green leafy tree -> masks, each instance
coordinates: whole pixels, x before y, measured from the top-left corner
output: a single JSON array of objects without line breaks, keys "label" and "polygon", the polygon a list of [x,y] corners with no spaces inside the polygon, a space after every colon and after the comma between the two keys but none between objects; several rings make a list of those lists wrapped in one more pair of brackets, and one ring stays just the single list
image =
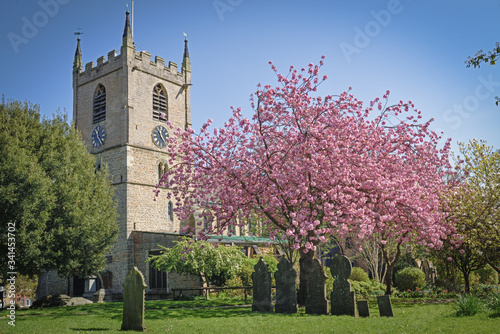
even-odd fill
[{"label": "green leafy tree", "polygon": [[[479,50],[473,58],[469,56],[465,63],[468,68],[472,66],[475,68],[480,68],[481,63],[488,63],[491,65],[495,65],[500,56],[500,43],[497,42],[493,50],[486,53],[482,50]],[[496,105],[498,106],[500,102],[500,98],[496,95]]]},{"label": "green leafy tree", "polygon": [[483,141],[474,140],[467,143],[459,143],[460,155],[456,159],[460,164],[460,170],[462,182],[448,198],[452,219],[456,222],[457,232],[461,234],[461,244],[458,248],[449,242],[439,255],[454,263],[464,276],[465,289],[468,293],[470,286],[469,277],[471,272],[479,269],[488,263],[498,272],[500,272],[500,233],[499,229],[500,209],[500,153],[496,152]]},{"label": "green leafy tree", "polygon": [[464,242],[481,255],[496,271],[500,273],[500,157],[500,153],[489,146],[484,141],[472,140],[467,144],[460,144],[460,149],[464,162],[463,171],[465,175],[465,186],[457,193],[458,201],[456,218],[458,222],[458,231],[466,235]]},{"label": "green leafy tree", "polygon": [[[0,107],[0,206],[2,231],[15,231],[9,236],[7,232],[0,233],[0,265],[3,272],[12,271],[32,276],[38,274],[42,270],[56,270],[60,276],[81,276],[97,273],[104,265],[104,254],[108,252],[117,235],[116,212],[112,188],[106,171],[95,171],[95,157],[88,153],[77,130],[69,125],[65,116],[57,115],[52,119],[40,119],[39,106],[15,101],[4,102],[3,98]],[[13,249],[15,264],[9,262],[9,253]],[[15,246],[11,241],[10,237],[15,237]]]},{"label": "green leafy tree", "polygon": [[154,268],[163,271],[183,274],[200,275],[207,281],[212,283],[218,286],[222,286],[227,280],[235,276],[241,269],[245,260],[245,256],[239,248],[235,246],[226,246],[214,244],[206,241],[195,241],[192,239],[185,237],[181,240],[176,242],[175,246],[171,248],[162,247],[165,253],[155,256],[151,256],[148,260]]}]

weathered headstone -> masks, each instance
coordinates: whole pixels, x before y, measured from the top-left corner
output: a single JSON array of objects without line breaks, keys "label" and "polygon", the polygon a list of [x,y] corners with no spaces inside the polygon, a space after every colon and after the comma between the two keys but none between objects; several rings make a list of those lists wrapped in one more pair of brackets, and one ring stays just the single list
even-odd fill
[{"label": "weathered headstone", "polygon": [[272,312],[273,310],[271,299],[271,290],[272,284],[271,273],[269,270],[269,266],[260,258],[258,262],[254,267],[254,273],[252,273],[253,289],[253,296],[252,311],[265,312]]},{"label": "weathered headstone", "polygon": [[121,330],[127,330],[144,331],[145,328],[144,323],[144,312],[145,289],[147,286],[145,283],[143,274],[135,267],[130,270],[125,279],[123,293],[123,317]]},{"label": "weathered headstone", "polygon": [[95,303],[104,303],[106,292],[105,294],[105,289],[99,289],[94,293],[92,297],[92,301]]},{"label": "weathered headstone", "polygon": [[274,273],[276,284],[276,296],[275,313],[297,313],[298,311],[296,287],[296,278],[297,274],[292,264],[283,256],[277,266],[278,270]]},{"label": "weathered headstone", "polygon": [[360,317],[369,317],[370,315],[369,309],[369,305],[367,300],[359,300],[361,301],[357,301],[357,305],[358,311]]},{"label": "weathered headstone", "polygon": [[307,296],[305,308],[305,312],[308,314],[328,314],[328,302],[326,296],[326,287],[325,283],[327,277],[318,259],[306,258],[303,264],[307,274]]},{"label": "weathered headstone", "polygon": [[382,295],[384,296],[379,296],[377,297],[377,301],[379,309],[380,316],[394,317],[393,313],[391,301],[389,295]]},{"label": "weathered headstone", "polygon": [[332,276],[335,280],[333,284],[333,290],[331,294],[331,311],[332,315],[347,315],[356,316],[356,300],[354,291],[351,291],[351,284],[348,280],[352,270],[350,259],[342,255],[343,256],[335,256],[331,263],[330,268]]}]

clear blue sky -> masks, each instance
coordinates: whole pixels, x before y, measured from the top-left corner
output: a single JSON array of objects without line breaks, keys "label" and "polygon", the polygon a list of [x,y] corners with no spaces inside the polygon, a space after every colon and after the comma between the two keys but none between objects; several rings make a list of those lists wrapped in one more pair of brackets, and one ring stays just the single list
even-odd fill
[{"label": "clear blue sky", "polygon": [[[494,97],[500,94],[500,66],[483,65],[480,69],[465,68],[464,60],[480,49],[491,50],[500,39],[500,1],[486,0],[457,1],[405,0],[395,1],[317,0],[309,1],[287,0],[190,0],[184,1],[134,0],[134,40],[138,51],[144,50],[180,65],[182,61],[184,30],[189,34],[189,49],[192,66],[192,119],[195,130],[210,117],[219,127],[230,115],[230,106],[241,106],[247,115],[251,114],[249,95],[256,90],[256,83],[275,84],[275,77],[268,64],[271,59],[280,71],[286,72],[289,66],[302,67],[326,54],[326,62],[322,72],[330,78],[321,86],[320,95],[337,94],[352,86],[353,95],[366,102],[382,95],[387,89],[391,90],[390,102],[412,100],[423,113],[424,119],[435,118],[433,128],[456,141],[466,141],[472,138],[482,138],[496,148],[500,148],[500,107],[495,106]],[[81,26],[83,34],[81,43],[84,63],[92,61],[114,49],[120,50],[127,0],[3,0],[0,15],[0,93],[7,98],[27,100],[40,105],[43,114],[50,116],[59,108],[72,114],[72,67],[76,43],[75,31]]]}]

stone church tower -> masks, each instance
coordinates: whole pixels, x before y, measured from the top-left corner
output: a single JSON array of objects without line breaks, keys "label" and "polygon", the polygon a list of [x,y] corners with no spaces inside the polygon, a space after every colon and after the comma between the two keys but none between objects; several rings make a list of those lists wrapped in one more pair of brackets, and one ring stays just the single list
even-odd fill
[{"label": "stone church tower", "polygon": [[167,188],[162,190],[162,194],[155,202],[153,190],[161,174],[168,168],[165,142],[171,130],[166,126],[166,121],[172,122],[176,128],[186,128],[191,125],[190,95],[191,77],[191,68],[186,38],[181,68],[171,61],[165,67],[165,60],[157,56],[151,62],[151,55],[145,51],[137,52],[134,46],[131,25],[127,11],[121,49],[119,55],[115,50],[108,52],[107,59],[103,56],[97,59],[97,64],[90,62],[83,67],[82,54],[79,37],[73,67],[73,119],[90,153],[96,155],[96,169],[107,166],[112,180],[117,205],[119,234],[110,254],[106,256],[106,269],[95,276],[80,278],[76,277],[61,279],[56,277],[54,273],[47,273],[40,281],[40,295],[62,293],[89,297],[98,290],[106,295],[105,300],[116,300],[121,298],[123,283],[127,272],[135,265],[144,275],[148,287],[146,291],[149,298],[160,298],[169,292],[170,288],[198,285],[198,278],[158,272],[145,262],[149,255],[159,253],[159,244],[168,247],[173,246],[172,241],[178,239],[180,230],[185,222],[178,221],[173,212],[173,204],[166,197]]}]

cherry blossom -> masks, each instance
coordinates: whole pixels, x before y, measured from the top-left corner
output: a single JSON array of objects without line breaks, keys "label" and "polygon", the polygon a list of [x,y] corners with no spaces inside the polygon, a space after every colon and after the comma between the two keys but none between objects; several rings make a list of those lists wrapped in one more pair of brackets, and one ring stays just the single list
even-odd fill
[{"label": "cherry blossom", "polygon": [[204,238],[211,234],[219,234],[236,220],[242,225],[250,215],[260,217],[271,238],[285,238],[292,249],[308,252],[332,236],[342,237],[354,236],[361,240],[376,235],[378,239],[417,244],[439,249],[446,238],[454,232],[453,224],[445,219],[446,213],[442,210],[440,195],[448,189],[444,179],[451,169],[448,160],[451,140],[444,140],[429,128],[432,121],[421,122],[421,112],[415,108],[411,101],[388,106],[390,91],[366,105],[354,97],[349,89],[337,96],[315,96],[316,89],[327,77],[319,74],[323,61],[323,56],[319,65],[310,64],[300,71],[291,66],[286,76],[279,73],[271,62],[271,68],[276,74],[278,86],[260,85],[251,100],[254,113],[251,119],[243,117],[241,109],[232,107],[232,115],[222,127],[211,129],[211,120],[207,121],[196,135],[193,129],[176,129],[169,123],[175,134],[168,139],[169,169],[160,181],[159,187],[169,187],[168,197],[176,201],[175,210],[181,219],[188,219],[200,207],[218,218],[215,225],[199,231],[199,237]]}]

